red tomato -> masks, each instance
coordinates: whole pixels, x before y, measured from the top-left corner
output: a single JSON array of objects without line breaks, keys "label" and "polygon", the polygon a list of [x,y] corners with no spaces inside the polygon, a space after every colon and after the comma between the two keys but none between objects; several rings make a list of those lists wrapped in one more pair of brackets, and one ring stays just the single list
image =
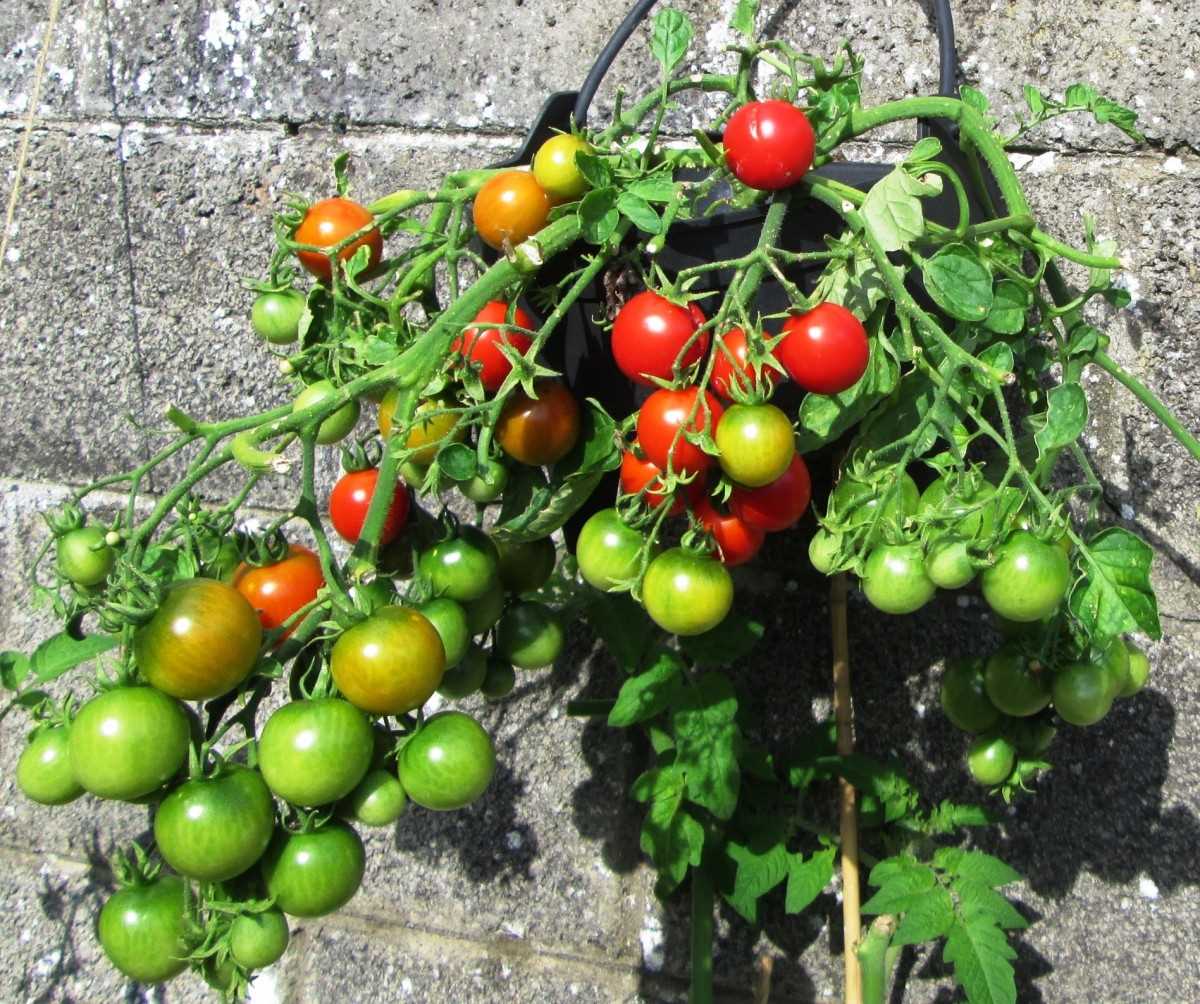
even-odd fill
[{"label": "red tomato", "polygon": [[749,525],[733,513],[720,513],[712,504],[707,495],[693,502],[693,510],[703,526],[711,534],[718,545],[720,558],[724,565],[731,567],[745,563],[757,554],[765,538],[765,531]]},{"label": "red tomato", "polygon": [[693,386],[677,390],[660,389],[651,394],[642,405],[637,419],[637,437],[648,460],[665,472],[669,459],[673,460],[674,474],[691,473],[704,474],[715,459],[690,441],[681,433],[676,442],[676,434],[686,426],[687,432],[700,433],[707,428],[710,434],[714,432],[724,410],[715,396],[706,391],[689,425],[688,418],[697,402],[699,388]]},{"label": "red tomato", "polygon": [[767,485],[757,488],[735,487],[730,497],[730,508],[735,515],[748,525],[767,531],[779,531],[794,525],[805,512],[811,497],[811,481],[806,465],[801,456],[796,455],[783,475]]},{"label": "red tomato", "polygon": [[832,302],[824,302],[806,313],[790,317],[783,326],[784,337],[776,346],[775,353],[793,380],[806,390],[820,394],[836,394],[850,387],[860,379],[868,365],[869,345],[864,327],[855,315],[845,308]]},{"label": "red tomato", "polygon": [[[714,345],[714,359],[711,380],[712,389],[729,401],[733,399],[732,388],[737,387],[744,391],[750,391],[760,387],[766,397],[770,396],[776,385],[782,378],[780,373],[765,366],[761,370],[761,382],[756,386],[753,369],[747,358],[747,338],[742,328],[734,327],[718,339]],[[737,363],[732,362],[722,346],[732,354]]]},{"label": "red tomato", "polygon": [[[295,242],[320,247],[331,247],[373,221],[374,217],[366,208],[354,201],[343,197],[336,197],[313,203],[293,235]],[[341,251],[338,256],[342,261],[349,260],[362,245],[369,247],[370,267],[381,259],[383,242],[382,234],[375,228]],[[330,259],[325,253],[299,250],[297,256],[303,266],[320,280],[328,282],[331,277]]]},{"label": "red tomato", "polygon": [[482,186],[474,199],[473,216],[476,229],[481,239],[495,250],[502,250],[505,241],[514,246],[518,245],[545,225],[551,206],[550,198],[529,171],[509,170],[495,175]]},{"label": "red tomato", "polygon": [[707,332],[697,337],[681,358],[684,347],[705,318],[702,310],[694,304],[684,307],[673,303],[654,291],[646,290],[636,295],[623,305],[616,318],[613,329],[611,347],[617,365],[630,380],[643,385],[654,386],[651,376],[670,381],[676,360],[680,358],[680,368],[685,368],[702,359],[708,348],[709,338]]},{"label": "red tomato", "polygon": [[730,169],[741,182],[749,187],[762,190],[775,190],[789,187],[797,182],[812,166],[816,138],[804,111],[783,100],[769,100],[748,103],[737,110],[726,125],[723,136],[726,162]]},{"label": "red tomato", "polygon": [[[315,598],[324,581],[319,560],[313,552],[303,546],[291,544],[289,556],[274,564],[258,567],[242,564],[234,574],[233,585],[257,612],[263,627],[270,630],[281,627],[286,620]],[[294,625],[285,632],[284,637],[291,634]]]},{"label": "red tomato", "polygon": [[[523,354],[530,346],[533,339],[518,331],[493,328],[469,328],[452,343],[452,351],[461,354],[470,362],[479,367],[479,376],[484,389],[490,392],[497,391],[512,368],[512,364],[499,347],[505,343]],[[474,322],[505,323],[509,305],[503,301],[495,300],[489,302],[475,315]],[[515,312],[512,323],[523,328],[532,329],[534,322],[528,313],[518,307]]]},{"label": "red tomato", "polygon": [[[376,467],[345,474],[337,483],[331,493],[329,502],[330,518],[336,531],[347,541],[353,543],[359,539],[371,499],[380,473]],[[409,499],[407,490],[402,484],[397,483],[391,506],[386,516],[379,543],[381,547],[394,540],[405,525],[409,510]]]},{"label": "red tomato", "polygon": [[524,464],[539,466],[555,463],[570,453],[578,440],[582,420],[578,402],[565,384],[555,379],[540,378],[534,383],[538,398],[531,398],[522,390],[518,390],[504,406],[496,427],[496,439],[505,453]]},{"label": "red tomato", "polygon": [[[649,461],[641,458],[630,449],[623,454],[620,471],[620,491],[626,494],[637,494],[647,485],[660,478],[662,472],[660,468]],[[656,508],[663,504],[668,497],[661,489],[662,485],[659,481],[659,490],[650,489],[642,497],[643,501],[651,507]],[[677,494],[672,503],[669,515],[677,515],[682,512],[685,506],[685,500]]]}]

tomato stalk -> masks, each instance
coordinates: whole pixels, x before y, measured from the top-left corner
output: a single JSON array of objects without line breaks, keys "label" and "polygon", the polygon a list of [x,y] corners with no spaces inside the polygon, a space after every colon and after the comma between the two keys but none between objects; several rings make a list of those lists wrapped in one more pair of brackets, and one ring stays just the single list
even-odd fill
[{"label": "tomato stalk", "polygon": [[861,968],[863,1004],[885,1004],[890,980],[889,949],[896,927],[896,918],[886,914],[879,916],[873,921],[858,947],[856,953]]},{"label": "tomato stalk", "polygon": [[703,865],[691,870],[690,959],[690,969],[689,1004],[713,1004],[713,972],[714,890],[712,877]]}]

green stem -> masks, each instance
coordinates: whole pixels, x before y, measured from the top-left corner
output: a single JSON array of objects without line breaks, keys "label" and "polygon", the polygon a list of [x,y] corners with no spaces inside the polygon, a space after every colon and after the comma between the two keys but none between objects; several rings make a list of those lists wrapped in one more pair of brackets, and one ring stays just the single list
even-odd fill
[{"label": "green stem", "polygon": [[1061,257],[1084,266],[1115,271],[1123,268],[1122,262],[1117,258],[1094,254],[1078,250],[1052,237],[1035,227],[1029,234],[1031,239]]},{"label": "green stem", "polygon": [[1104,352],[1097,350],[1093,357],[1093,362],[1110,375],[1127,389],[1170,430],[1176,438],[1196,459],[1200,460],[1200,443],[1147,387],[1128,373]]},{"label": "green stem", "polygon": [[714,891],[712,878],[702,866],[691,871],[690,974],[689,1004],[713,1004],[713,927]]},{"label": "green stem", "polygon": [[889,947],[896,928],[896,920],[888,915],[881,915],[872,922],[865,937],[859,943],[857,953],[861,968],[862,1004],[885,1004],[890,980],[890,968],[887,964]]}]

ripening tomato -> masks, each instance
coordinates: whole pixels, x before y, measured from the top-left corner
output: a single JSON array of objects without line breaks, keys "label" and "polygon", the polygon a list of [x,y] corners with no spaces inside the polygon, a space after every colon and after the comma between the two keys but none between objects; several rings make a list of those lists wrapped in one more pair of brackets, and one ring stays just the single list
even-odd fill
[{"label": "ripening tomato", "polygon": [[[317,428],[316,443],[320,445],[331,445],[345,438],[353,429],[359,419],[360,407],[358,400],[352,398],[322,421]],[[292,412],[296,412],[331,401],[337,397],[339,391],[330,380],[320,380],[306,387],[295,399]]]},{"label": "ripening tomato", "polygon": [[[642,501],[652,508],[659,508],[669,497],[663,492],[662,473],[659,467],[638,455],[631,449],[623,453],[621,463],[619,479],[621,493],[636,495],[647,489],[641,496]],[[672,497],[670,515],[678,515],[685,509],[685,501],[681,493],[677,492]],[[640,448],[635,442],[634,447]],[[657,488],[651,486],[656,484]]]},{"label": "ripening tomato", "polygon": [[[513,365],[500,348],[503,344],[523,355],[533,343],[531,337],[519,331],[490,327],[469,327],[451,345],[452,352],[462,355],[469,364],[477,368],[480,381],[485,390],[495,393],[511,371]],[[491,300],[474,317],[473,324],[506,324],[510,305],[500,300]],[[511,323],[524,329],[533,329],[534,321],[526,311],[517,306]]]},{"label": "ripening tomato", "polygon": [[473,217],[476,229],[482,241],[496,250],[502,250],[506,242],[511,246],[518,245],[545,225],[551,206],[550,197],[530,172],[518,170],[508,170],[493,176],[481,187],[474,200]]},{"label": "ripening tomato", "polygon": [[734,481],[748,487],[760,487],[775,481],[788,469],[795,454],[794,432],[790,420],[782,410],[770,403],[757,404],[733,404],[721,417],[715,435],[721,469]]},{"label": "ripening tomato", "polygon": [[445,670],[445,650],[440,635],[426,617],[414,609],[388,605],[377,610],[368,618],[347,629],[334,644],[330,659],[330,669],[334,682],[346,699],[362,710],[379,715],[400,715],[422,706],[436,690]]},{"label": "ripening tomato", "polygon": [[594,513],[583,525],[576,543],[576,557],[580,573],[587,582],[595,588],[606,592],[615,591],[638,575],[638,557],[647,540],[642,533],[624,523],[616,509],[608,508]]},{"label": "ripening tomato", "polygon": [[807,467],[802,457],[796,454],[788,467],[779,478],[761,487],[753,488],[738,486],[733,489],[729,503],[731,511],[747,525],[770,532],[783,530],[795,524],[806,510],[811,498],[811,481]]},{"label": "ripening tomato", "polygon": [[553,464],[567,455],[575,445],[580,434],[581,418],[579,404],[566,385],[557,380],[542,378],[535,382],[536,398],[532,398],[520,389],[509,398],[502,411],[496,429],[496,438],[503,450],[518,462],[534,466]]},{"label": "ripening tomato", "polygon": [[[319,559],[313,552],[303,546],[292,544],[289,549],[289,556],[274,564],[258,567],[242,564],[234,574],[233,585],[257,612],[263,627],[270,630],[279,628],[300,609],[315,599],[324,581]],[[284,637],[290,635],[295,625],[285,631]]]},{"label": "ripening tomato", "polygon": [[740,327],[734,327],[717,339],[714,345],[714,358],[711,379],[711,388],[727,401],[734,398],[734,388],[739,389],[744,393],[760,392],[763,397],[770,397],[776,386],[782,379],[782,374],[765,363],[762,367],[760,380],[756,381],[753,367],[748,358],[748,341],[745,332]]},{"label": "ripening tomato", "polygon": [[720,560],[728,567],[744,564],[758,553],[765,538],[765,531],[749,525],[734,514],[719,512],[705,495],[693,503],[693,511],[705,529],[714,539],[718,547]]},{"label": "ripening tomato", "polygon": [[749,187],[761,190],[776,190],[790,187],[806,174],[812,165],[815,148],[815,135],[805,113],[790,102],[779,100],[766,100],[746,103],[732,115],[725,128],[723,136],[726,163],[737,179]]},{"label": "ripening tomato", "polygon": [[708,350],[709,338],[707,332],[693,338],[697,328],[704,318],[698,307],[677,305],[651,289],[635,295],[621,307],[613,325],[611,346],[615,361],[626,377],[638,384],[654,386],[653,377],[670,381],[676,363],[681,371],[699,361]]},{"label": "ripening tomato", "polygon": [[[372,497],[378,481],[379,471],[376,467],[343,474],[330,494],[329,505],[330,519],[335,529],[342,538],[351,543],[357,542],[361,534]],[[406,488],[399,483],[394,486],[394,494],[379,537],[379,546],[384,546],[396,539],[407,521],[409,510],[409,496]]]},{"label": "ripening tomato", "polygon": [[729,612],[733,598],[733,586],[729,573],[721,563],[711,556],[693,553],[677,547],[665,551],[651,561],[643,581],[642,596],[647,613],[655,623],[670,633],[685,636],[701,634],[717,626]]},{"label": "ripening tomato", "polygon": [[[455,412],[452,404],[435,398],[421,401],[415,409],[404,446],[413,452],[408,459],[421,468],[430,465],[443,445],[464,440],[467,431],[460,421],[460,415]],[[400,388],[393,388],[384,397],[379,406],[378,425],[381,435],[385,438],[390,436]]]},{"label": "ripening tomato", "polygon": [[666,471],[670,462],[676,475],[688,473],[703,475],[711,465],[713,458],[688,439],[684,432],[698,435],[707,430],[711,432],[717,428],[724,410],[715,396],[706,391],[701,399],[699,388],[693,386],[677,390],[660,389],[651,394],[642,405],[637,418],[637,438],[647,459],[662,471]]},{"label": "ripening tomato", "polygon": [[857,382],[866,370],[869,358],[869,345],[864,327],[855,315],[844,307],[827,301],[802,314],[789,317],[782,328],[784,336],[773,350],[792,380],[806,390],[817,394],[832,395],[847,389]]},{"label": "ripening tomato", "polygon": [[535,179],[555,203],[571,201],[580,197],[587,189],[588,183],[577,163],[577,154],[592,154],[592,146],[581,137],[573,134],[558,134],[545,141],[537,151],[532,164]]},{"label": "ripening tomato", "polygon": [[[323,248],[332,247],[372,222],[375,218],[365,207],[345,197],[334,197],[314,203],[308,210],[293,236],[295,242]],[[359,248],[365,246],[369,248],[369,267],[376,265],[382,256],[383,239],[378,229],[372,229],[341,251],[338,256],[343,261],[349,260]],[[297,256],[303,266],[320,281],[328,282],[331,278],[331,266],[328,254],[316,251],[298,251]]]}]

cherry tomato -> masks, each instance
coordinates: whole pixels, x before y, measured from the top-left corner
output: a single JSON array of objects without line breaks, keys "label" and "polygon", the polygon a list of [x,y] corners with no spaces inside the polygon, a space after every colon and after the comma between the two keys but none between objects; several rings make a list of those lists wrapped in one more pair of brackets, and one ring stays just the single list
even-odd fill
[{"label": "cherry tomato", "polygon": [[733,584],[728,572],[720,562],[711,556],[697,554],[673,547],[653,559],[647,569],[642,588],[643,603],[652,620],[666,631],[679,635],[698,635],[716,627],[728,613],[733,601]]},{"label": "cherry tomato", "polygon": [[[353,543],[358,540],[363,528],[371,499],[378,481],[379,473],[377,467],[346,473],[339,479],[330,495],[329,506],[330,519],[336,531],[344,540]],[[407,489],[398,483],[394,488],[394,494],[379,537],[379,543],[382,547],[395,540],[407,522],[410,505]]]},{"label": "cherry tomato", "polygon": [[493,176],[481,187],[474,200],[473,215],[475,227],[482,241],[494,249],[502,250],[506,242],[514,248],[545,225],[551,206],[550,197],[530,172],[510,169]]},{"label": "cherry tomato", "polygon": [[477,646],[471,646],[465,656],[456,667],[447,671],[438,687],[438,694],[451,700],[460,700],[478,692],[486,676],[488,654]]},{"label": "cherry tomato", "polygon": [[782,410],[773,405],[765,404],[734,404],[724,412],[716,429],[715,437],[722,469],[734,481],[748,487],[761,487],[777,480],[787,470],[795,456],[794,432],[790,421]]},{"label": "cherry tomato", "polygon": [[1129,697],[1134,695],[1144,688],[1149,676],[1150,666],[1147,655],[1139,648],[1131,643],[1126,643],[1129,657],[1129,679],[1127,684],[1118,696]]},{"label": "cherry tomato", "polygon": [[375,740],[370,724],[362,712],[347,701],[336,698],[321,698],[291,702],[280,707],[268,719],[259,738],[259,765],[263,778],[274,794],[298,806],[319,806],[338,800],[354,789],[369,768],[374,750]]},{"label": "cherry tomato", "polygon": [[[297,243],[329,248],[371,223],[375,217],[363,206],[345,197],[334,197],[314,203],[308,210],[292,237]],[[369,267],[376,265],[382,256],[383,239],[378,229],[372,229],[341,251],[338,256],[343,261],[349,260],[359,248],[365,246],[369,248]],[[303,266],[320,281],[328,282],[331,278],[331,266],[329,256],[325,253],[313,251],[298,251],[297,256]]]},{"label": "cherry tomato", "polygon": [[463,603],[479,599],[491,590],[497,581],[499,559],[495,544],[487,535],[473,527],[461,526],[457,536],[438,543],[421,553],[418,559],[418,570],[428,581],[435,594]]},{"label": "cherry tomato", "polygon": [[1003,783],[1011,774],[1016,762],[1016,751],[1010,742],[1003,736],[981,736],[972,743],[967,756],[969,770],[975,780],[985,786],[992,787]]},{"label": "cherry tomato", "polygon": [[481,597],[462,603],[467,616],[468,630],[472,636],[478,636],[487,632],[497,623],[503,612],[505,599],[504,587],[497,577],[488,590]]},{"label": "cherry tomato", "polygon": [[162,983],[188,968],[185,959],[190,950],[185,939],[185,892],[183,880],[175,876],[164,876],[148,883],[135,885],[121,889],[106,900],[97,920],[97,937],[106,955],[119,971],[131,979],[144,984]]},{"label": "cherry tomato", "polygon": [[864,594],[877,609],[890,614],[907,614],[918,610],[933,598],[936,588],[926,575],[921,547],[917,544],[884,545],[875,546],[865,561],[862,583]]},{"label": "cherry tomato", "polygon": [[155,842],[166,863],[181,875],[201,881],[218,882],[240,875],[261,857],[271,839],[274,828],[274,803],[270,791],[257,770],[234,767],[211,779],[194,778],[174,789],[161,803],[154,818]]},{"label": "cherry tomato", "polygon": [[702,475],[708,471],[713,459],[683,433],[701,434],[706,429],[716,430],[724,411],[715,396],[706,391],[701,399],[699,388],[693,386],[678,390],[660,389],[652,393],[641,406],[637,421],[637,438],[647,459],[662,471],[667,471],[669,461],[673,461],[673,473]]},{"label": "cherry tomato", "polygon": [[577,153],[592,154],[592,146],[579,135],[561,134],[552,137],[543,143],[535,155],[532,166],[535,179],[555,203],[567,202],[578,198],[588,189],[588,183],[576,161]]},{"label": "cherry tomato", "polygon": [[723,134],[726,163],[735,176],[746,186],[761,190],[777,190],[793,186],[811,167],[815,149],[815,134],[804,112],[789,102],[778,100],[766,100],[746,103],[730,117]]},{"label": "cherry tomato", "polygon": [[401,715],[422,706],[436,690],[445,670],[445,650],[439,634],[431,623],[418,611],[401,606],[387,606],[376,610],[371,616],[347,629],[334,644],[330,658],[330,671],[338,690],[355,706],[369,713],[381,715]]},{"label": "cherry tomato", "polygon": [[1074,663],[1055,673],[1051,687],[1051,695],[1055,710],[1064,721],[1077,726],[1086,727],[1096,723],[1106,716],[1111,707],[1113,699],[1110,679],[1105,666],[1099,663]]},{"label": "cherry tomato", "polygon": [[230,926],[230,948],[232,959],[249,970],[259,969],[271,965],[283,956],[290,939],[287,921],[282,911],[272,908],[258,913],[244,914],[237,917]]},{"label": "cherry tomato", "polygon": [[756,382],[753,367],[748,358],[748,341],[745,332],[740,327],[734,327],[717,339],[713,349],[714,359],[710,385],[715,392],[727,400],[733,400],[735,387],[744,393],[758,392],[768,398],[782,378],[782,374],[763,363],[760,380]]},{"label": "cherry tomato", "polygon": [[498,623],[494,647],[497,655],[517,668],[534,669],[549,666],[557,659],[564,645],[565,633],[558,615],[544,604],[534,601],[521,601],[511,606]]},{"label": "cherry tomato", "polygon": [[[464,440],[467,430],[459,424],[459,415],[450,410],[454,405],[438,399],[428,399],[417,404],[404,446],[413,451],[408,461],[423,468],[432,463],[440,449],[445,445]],[[387,438],[391,432],[399,391],[395,387],[385,395],[379,406],[378,424],[382,437]]]},{"label": "cherry tomato", "polygon": [[469,630],[466,612],[461,604],[447,597],[438,597],[421,604],[417,609],[430,623],[437,632],[442,642],[445,654],[445,667],[447,671],[459,663],[469,648],[471,634]]},{"label": "cherry tomato", "polygon": [[805,313],[789,317],[783,327],[784,338],[775,346],[775,354],[785,368],[790,378],[807,391],[819,394],[832,395],[847,389],[856,383],[866,370],[869,356],[869,345],[863,325],[853,313],[838,304],[825,302]]},{"label": "cherry tomato", "polygon": [[978,508],[995,494],[994,486],[984,482],[968,494],[961,486],[948,504],[946,500],[949,489],[946,478],[940,477],[934,481],[921,493],[916,512],[920,515],[938,513],[943,517],[952,517],[949,522],[936,524],[950,527],[959,536],[966,539],[985,538],[991,535],[994,524],[995,510],[991,505]]},{"label": "cherry tomato", "polygon": [[[518,331],[491,327],[470,327],[452,343],[451,350],[463,356],[468,363],[478,368],[479,379],[485,390],[494,394],[514,367],[501,349],[503,344],[523,355],[532,344],[532,337]],[[507,322],[509,304],[500,300],[491,300],[473,318],[475,324],[503,324]],[[526,311],[517,307],[511,323],[525,329],[533,329],[534,321]]]},{"label": "cherry tomato", "polygon": [[1014,649],[1002,649],[988,659],[985,669],[985,688],[989,699],[995,707],[1005,714],[1015,717],[1026,717],[1036,714],[1049,704],[1051,697],[1049,682],[1045,671]]},{"label": "cherry tomato", "polygon": [[116,554],[113,548],[106,543],[106,530],[96,526],[85,526],[70,531],[56,540],[56,567],[65,578],[79,586],[95,586],[104,582],[116,561]]},{"label": "cherry tomato", "polygon": [[620,583],[629,581],[638,574],[638,555],[645,542],[645,535],[623,523],[616,509],[608,508],[595,513],[583,524],[576,542],[576,557],[581,575],[594,588],[608,592],[616,591],[621,588]]},{"label": "cherry tomato", "polygon": [[823,528],[818,528],[810,540],[808,551],[809,559],[815,570],[825,575],[829,575],[833,570],[842,543],[840,535],[834,534]]},{"label": "cherry tomato", "polygon": [[925,558],[926,573],[932,582],[939,588],[950,590],[961,588],[973,581],[976,575],[976,570],[967,547],[967,542],[955,536],[948,536],[938,539],[929,549]]},{"label": "cherry tomato", "polygon": [[[360,406],[357,399],[351,399],[321,422],[317,429],[316,443],[320,445],[330,445],[341,441],[353,430],[360,416]],[[306,387],[295,399],[293,405],[293,413],[331,400],[337,396],[339,390],[328,380],[320,380]]]},{"label": "cherry tomato", "polygon": [[382,769],[371,769],[346,799],[345,809],[354,821],[365,826],[380,827],[392,824],[404,813],[407,805],[407,797],[397,777],[390,771]]},{"label": "cherry tomato", "polygon": [[34,802],[45,805],[61,805],[69,803],[81,795],[84,789],[72,773],[69,754],[69,729],[60,726],[41,729],[29,742],[18,759],[16,778],[21,791]]},{"label": "cherry tomato", "polygon": [[670,516],[682,513],[686,505],[682,492],[669,496],[663,491],[662,470],[630,449],[623,453],[621,463],[619,476],[620,490],[623,494],[638,495],[645,488],[645,493],[641,495],[642,501],[652,508],[657,508],[671,498]]},{"label": "cherry tomato", "polygon": [[174,583],[167,591],[153,617],[136,631],[133,641],[134,660],[142,676],[157,689],[184,700],[211,699],[225,694],[243,682],[253,669],[262,640],[262,628],[258,616],[246,598],[230,585],[216,580],[197,578]]},{"label": "cherry tomato", "polygon": [[705,320],[701,311],[699,322],[690,307],[677,305],[654,291],[646,290],[635,295],[622,306],[615,320],[612,332],[611,346],[615,361],[627,378],[638,384],[654,386],[653,377],[670,381],[677,360],[681,371],[699,361],[707,351],[710,339],[706,332],[693,339],[696,328]]},{"label": "cherry tomato", "polygon": [[807,467],[802,457],[795,455],[784,473],[773,482],[758,488],[737,486],[733,489],[729,503],[731,511],[747,525],[770,532],[783,530],[795,524],[807,509],[811,496],[811,483]]},{"label": "cherry tomato", "polygon": [[508,469],[500,461],[492,459],[485,462],[471,479],[459,484],[458,488],[466,498],[479,504],[486,504],[501,498],[509,479]]},{"label": "cherry tomato", "polygon": [[303,294],[293,288],[284,290],[265,292],[256,297],[251,309],[251,324],[256,334],[270,344],[287,344],[298,339],[300,322],[306,306],[306,300]]},{"label": "cherry tomato", "polygon": [[995,562],[982,572],[981,583],[984,597],[993,611],[1011,621],[1030,622],[1039,620],[1056,610],[1071,586],[1071,574],[1069,561],[1061,549],[1053,545],[1044,543],[1027,531],[1013,532],[997,552]]},{"label": "cherry tomato", "polygon": [[1106,676],[1109,682],[1109,696],[1114,699],[1122,694],[1130,684],[1131,661],[1129,651],[1122,639],[1114,637],[1106,648],[1100,661],[1106,672]]},{"label": "cherry tomato", "polygon": [[[901,528],[907,518],[916,513],[919,503],[920,493],[916,484],[906,472],[900,476],[887,504],[881,508],[881,500],[887,489],[883,487],[875,488],[850,476],[844,476],[830,494],[827,513],[849,528],[856,528],[875,521],[886,521]],[[880,528],[878,524],[872,534],[872,540],[878,540]]]},{"label": "cherry tomato", "polygon": [[564,384],[557,380],[542,378],[535,382],[536,398],[531,398],[520,389],[509,398],[502,411],[496,429],[496,438],[504,452],[519,462],[534,466],[551,465],[567,455],[575,445],[580,433],[581,417],[578,402]]},{"label": "cherry tomato", "polygon": [[87,702],[74,718],[68,739],[70,766],[75,779],[88,791],[103,798],[131,800],[153,792],[178,772],[186,760],[190,738],[189,722],[183,707],[175,700],[152,687],[117,687],[104,692]]},{"label": "cherry tomato", "polygon": [[[303,546],[292,544],[289,549],[289,556],[277,563],[256,568],[243,564],[234,573],[233,586],[257,612],[263,628],[270,630],[279,628],[300,609],[314,600],[325,582],[319,560],[313,552]],[[284,633],[284,638],[291,634],[294,625]]]},{"label": "cherry tomato", "polygon": [[352,828],[340,822],[331,822],[305,833],[277,832],[263,859],[261,868],[268,895],[274,897],[276,904],[285,914],[302,917],[318,917],[334,912],[350,901],[360,886],[365,869],[365,853],[361,840]]},{"label": "cherry tomato", "polygon": [[515,687],[516,676],[512,665],[496,658],[490,658],[487,662],[486,674],[479,690],[488,701],[500,700],[509,695]]},{"label": "cherry tomato", "polygon": [[529,541],[517,541],[505,539],[495,539],[498,556],[498,574],[505,589],[515,594],[537,591],[548,581],[556,565],[558,554],[553,542],[548,536]]},{"label": "cherry tomato", "polygon": [[461,712],[449,711],[437,714],[426,720],[400,751],[397,762],[399,779],[410,799],[429,810],[446,811],[462,808],[481,796],[491,782],[495,766],[495,752],[490,736],[475,719]]},{"label": "cherry tomato", "polygon": [[734,514],[719,512],[712,504],[708,497],[701,497],[693,504],[693,510],[703,527],[715,540],[721,562],[728,567],[744,564],[758,553],[765,538],[765,531],[748,525]]},{"label": "cherry tomato", "polygon": [[1000,721],[1000,713],[987,696],[984,672],[986,663],[981,659],[948,660],[942,679],[940,691],[941,706],[948,719],[957,727],[967,732],[980,733],[987,731]]}]

